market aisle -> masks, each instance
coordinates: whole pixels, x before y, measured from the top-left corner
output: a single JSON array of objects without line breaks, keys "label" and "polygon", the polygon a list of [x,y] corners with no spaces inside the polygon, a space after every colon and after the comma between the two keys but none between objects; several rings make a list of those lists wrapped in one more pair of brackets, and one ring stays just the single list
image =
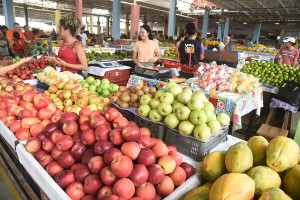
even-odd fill
[{"label": "market aisle", "polygon": [[[14,187],[13,184],[9,178],[9,177],[6,173],[2,165],[0,163],[0,199],[11,200],[17,200],[21,199]],[[14,196],[12,193],[13,190]]]}]

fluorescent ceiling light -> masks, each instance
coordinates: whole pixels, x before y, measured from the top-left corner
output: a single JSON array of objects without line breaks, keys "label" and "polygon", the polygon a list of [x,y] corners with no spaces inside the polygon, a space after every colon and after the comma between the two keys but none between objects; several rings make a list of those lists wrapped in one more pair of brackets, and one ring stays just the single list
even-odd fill
[{"label": "fluorescent ceiling light", "polygon": [[247,22],[243,22],[243,24],[247,24]]},{"label": "fluorescent ceiling light", "polygon": [[154,23],[159,23],[155,21]]},{"label": "fluorescent ceiling light", "polygon": [[277,23],[276,21],[275,25],[279,25],[278,21]]}]

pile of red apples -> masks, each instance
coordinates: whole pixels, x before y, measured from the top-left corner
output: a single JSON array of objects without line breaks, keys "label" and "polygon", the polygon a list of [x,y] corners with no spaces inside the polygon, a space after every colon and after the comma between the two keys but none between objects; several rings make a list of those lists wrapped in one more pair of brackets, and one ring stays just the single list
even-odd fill
[{"label": "pile of red apples", "polygon": [[125,119],[118,110],[114,108],[110,108],[104,112],[98,111],[92,111],[87,107],[81,110],[79,115],[73,112],[69,112],[63,113],[60,119],[56,122],[49,123],[42,132],[27,141],[26,148],[46,170],[51,177],[53,177],[57,184],[66,191],[67,195],[72,199],[90,200],[95,199],[99,200],[128,199],[137,200],[142,199],[149,200],[160,199],[171,194],[176,187],[184,183],[188,178],[194,174],[194,168],[187,163],[182,162],[183,158],[174,145],[167,146],[160,140],[150,137],[150,132],[148,128],[138,128],[135,122]]}]

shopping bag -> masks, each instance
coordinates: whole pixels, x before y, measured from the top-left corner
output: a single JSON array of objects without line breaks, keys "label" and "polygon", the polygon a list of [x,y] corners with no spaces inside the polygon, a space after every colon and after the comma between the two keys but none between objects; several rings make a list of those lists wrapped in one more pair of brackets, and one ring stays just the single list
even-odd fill
[{"label": "shopping bag", "polygon": [[280,87],[278,92],[276,98],[290,104],[294,106],[299,106],[300,104],[300,83],[292,81],[285,81],[281,87]]}]

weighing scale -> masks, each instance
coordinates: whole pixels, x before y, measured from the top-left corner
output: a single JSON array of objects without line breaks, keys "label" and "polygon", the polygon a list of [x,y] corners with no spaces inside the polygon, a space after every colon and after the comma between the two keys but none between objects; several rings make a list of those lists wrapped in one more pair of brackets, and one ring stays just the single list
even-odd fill
[{"label": "weighing scale", "polygon": [[95,60],[88,62],[89,66],[98,66],[104,68],[117,67],[121,66],[116,62],[118,61],[106,60]]},{"label": "weighing scale", "polygon": [[172,77],[172,73],[170,69],[168,68],[159,68],[159,70],[155,70],[142,68],[136,68],[134,73],[140,76],[142,76],[148,78],[160,80],[166,80]]}]

